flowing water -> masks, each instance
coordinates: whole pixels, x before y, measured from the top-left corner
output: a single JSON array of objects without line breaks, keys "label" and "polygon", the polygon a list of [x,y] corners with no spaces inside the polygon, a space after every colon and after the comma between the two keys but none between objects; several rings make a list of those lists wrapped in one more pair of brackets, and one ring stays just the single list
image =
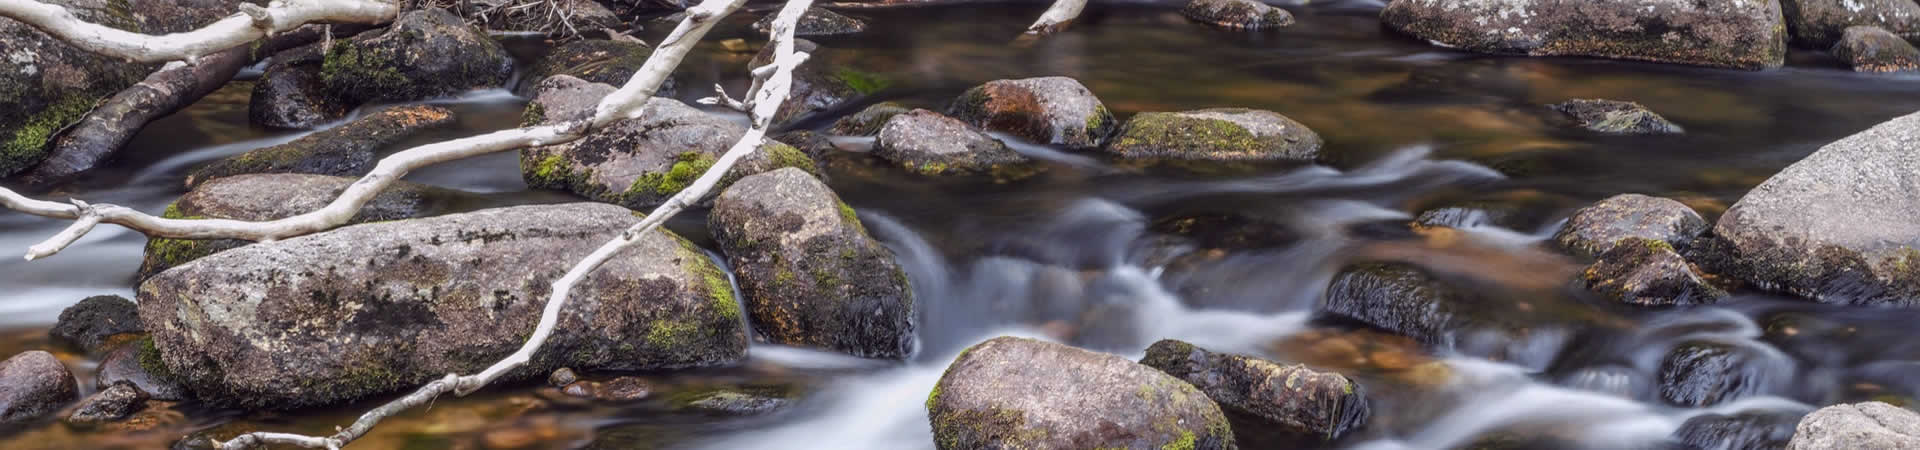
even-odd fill
[{"label": "flowing water", "polygon": [[[1069,32],[1033,42],[1013,40],[1043,6],[999,5],[852,11],[872,23],[868,33],[823,39],[814,61],[879,73],[896,83],[871,98],[800,121],[799,128],[819,128],[872,102],[890,100],[937,110],[964,88],[992,79],[1063,75],[1081,80],[1117,114],[1233,106],[1278,111],[1315,129],[1328,142],[1320,165],[1251,168],[1206,174],[1119,165],[1095,156],[1017,141],[1014,147],[1051,165],[1042,177],[1006,184],[933,182],[882,169],[855,152],[827,165],[831,184],[895,253],[915,286],[920,351],[905,362],[880,362],[756,343],[745,366],[723,370],[638,374],[663,395],[623,407],[568,403],[529,383],[438,402],[392,419],[357,446],[369,448],[932,448],[923,401],[947,364],[965,347],[996,335],[1025,335],[1133,357],[1158,338],[1181,338],[1212,349],[1300,362],[1352,375],[1370,390],[1374,419],[1335,448],[1446,449],[1501,435],[1590,448],[1660,448],[1683,422],[1694,416],[1758,411],[1794,415],[1819,405],[1867,398],[1906,402],[1920,392],[1920,340],[1905,332],[1920,312],[1827,306],[1745,292],[1717,306],[1650,310],[1613,307],[1566,284],[1581,264],[1540,244],[1574,208],[1614,194],[1632,192],[1676,198],[1714,218],[1746,190],[1823,144],[1920,107],[1920,77],[1853,74],[1819,52],[1795,51],[1784,70],[1745,72],[1587,59],[1490,57],[1455,52],[1385,32],[1375,19],[1379,2],[1338,1],[1291,7],[1299,24],[1273,32],[1225,32],[1188,22],[1170,4],[1097,5]],[[1348,263],[1375,260],[1404,261],[1473,286],[1493,301],[1480,313],[1527,322],[1527,339],[1466,339],[1438,348],[1312,313],[1333,275]],[[198,164],[301,136],[249,127],[245,110],[251,83],[241,81],[146,129],[112,165],[45,195],[128,205],[156,214],[182,192],[182,178]],[[49,347],[44,333],[62,308],[92,294],[130,295],[144,236],[105,225],[64,253],[45,261],[0,260],[0,352]],[[195,431],[221,437],[248,430],[326,433],[373,403],[319,410],[253,414],[177,404],[162,428],[142,433],[78,431],[54,423],[11,432],[0,444],[7,448],[150,448]],[[1706,408],[1672,407],[1658,395],[1661,359],[1674,347],[1704,343],[1731,347],[1747,356],[1742,379],[1752,395]],[[1574,97],[1637,100],[1687,128],[1681,136],[1607,137],[1569,131],[1541,106]],[[567,201],[565,194],[527,191],[511,153],[422,169],[409,180],[483,193],[502,204]],[[690,101],[716,82],[741,90],[748,56],[721,50],[719,39],[751,36],[746,13],[724,24],[681,68],[681,99]],[[795,393],[795,401],[773,414],[743,417],[689,413],[668,407],[669,393],[715,386],[741,386]],[[1259,217],[1282,237],[1252,248],[1221,250],[1193,244],[1240,230],[1208,230],[1188,241],[1168,237],[1162,218],[1221,212]],[[495,89],[437,102],[456,110],[458,126],[411,140],[408,145],[512,127],[526,101]],[[1470,201],[1518,211],[1523,219],[1506,227],[1484,223],[1445,233],[1412,233],[1399,226],[1429,207]],[[0,249],[23,250],[66,223],[0,213]],[[1286,445],[1258,429],[1239,429],[1246,448]],[[697,240],[705,238],[697,211],[672,227]],[[525,64],[545,46],[522,39],[511,43]],[[87,379],[95,362],[60,354]],[[841,140],[856,151],[870,142]]]}]

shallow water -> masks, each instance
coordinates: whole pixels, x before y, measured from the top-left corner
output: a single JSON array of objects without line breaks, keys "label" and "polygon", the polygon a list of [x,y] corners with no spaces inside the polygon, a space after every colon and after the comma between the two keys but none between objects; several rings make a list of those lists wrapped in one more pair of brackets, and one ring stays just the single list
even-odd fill
[{"label": "shallow water", "polygon": [[[1013,42],[1042,5],[999,5],[852,11],[873,25],[865,35],[816,39],[826,48],[812,61],[880,73],[897,83],[870,99],[799,122],[810,129],[883,99],[936,110],[965,88],[991,79],[1062,75],[1080,79],[1117,114],[1230,106],[1275,110],[1313,128],[1327,141],[1323,163],[1202,175],[1113,164],[1095,156],[1015,142],[1020,151],[1052,162],[1043,177],[1004,184],[930,182],[881,169],[854,155],[829,167],[830,183],[899,258],[916,287],[920,351],[907,362],[879,362],[756,344],[745,368],[643,375],[662,395],[622,407],[568,404],[530,385],[501,387],[469,398],[445,398],[382,425],[363,445],[368,448],[931,448],[923,401],[943,369],[962,348],[997,335],[1028,335],[1135,357],[1158,338],[1179,338],[1217,350],[1258,354],[1348,373],[1373,391],[1373,422],[1338,448],[1419,449],[1461,446],[1491,434],[1517,434],[1598,448],[1654,448],[1690,416],[1756,410],[1793,413],[1844,400],[1911,398],[1920,393],[1920,340],[1903,331],[1920,313],[1835,307],[1748,293],[1715,307],[1648,310],[1616,308],[1565,287],[1579,263],[1538,245],[1575,208],[1616,193],[1634,192],[1678,198],[1713,218],[1755,184],[1821,145],[1920,107],[1920,77],[1853,74],[1817,52],[1795,52],[1784,70],[1744,72],[1589,59],[1493,57],[1454,52],[1383,31],[1374,17],[1378,3],[1351,1],[1289,7],[1299,24],[1270,33],[1223,32],[1189,22],[1168,5],[1096,5],[1071,31],[1036,42]],[[1494,299],[1484,313],[1517,317],[1536,329],[1523,342],[1461,342],[1450,352],[1311,315],[1333,274],[1348,262],[1382,259],[1409,262],[1472,284]],[[148,127],[112,165],[45,196],[117,203],[156,213],[180,193],[183,176],[199,163],[299,137],[246,125],[247,82],[236,82],[179,114]],[[46,348],[45,331],[62,308],[92,294],[130,295],[144,237],[109,225],[51,260],[0,259],[0,351]],[[148,433],[81,432],[53,424],[15,431],[0,442],[5,448],[154,447],[201,429],[219,437],[254,429],[322,433],[347,422],[371,403],[314,411],[252,415],[179,404],[170,425]],[[1754,354],[1758,395],[1704,409],[1667,406],[1655,391],[1661,356],[1678,344],[1701,341],[1727,344]],[[1232,211],[1279,222],[1292,238],[1266,248],[1177,259],[1152,226],[1161,217]],[[1681,136],[1611,137],[1568,131],[1540,106],[1572,98],[1637,100],[1686,128]],[[498,154],[421,170],[408,180],[485,193],[501,204],[566,200],[562,194],[526,191],[513,154]],[[1404,221],[1430,206],[1469,200],[1514,206],[1531,217],[1520,230],[1483,225],[1440,236],[1366,232],[1371,224]],[[676,412],[666,404],[674,392],[729,385],[773,386],[802,394],[781,412],[744,418]],[[717,81],[739,91],[747,55],[727,53],[713,41],[750,35],[747,14],[731,19],[681,67],[680,98],[691,102]],[[415,144],[512,127],[525,100],[495,90],[437,102],[456,110],[458,126],[410,141]],[[6,213],[0,217],[0,249],[25,249],[66,224]],[[1239,430],[1244,448],[1262,448],[1282,442],[1253,430]],[[698,214],[674,222],[675,230],[696,238],[704,235]],[[515,41],[516,54],[532,59],[543,45]],[[63,353],[77,371],[91,374],[91,361]]]}]

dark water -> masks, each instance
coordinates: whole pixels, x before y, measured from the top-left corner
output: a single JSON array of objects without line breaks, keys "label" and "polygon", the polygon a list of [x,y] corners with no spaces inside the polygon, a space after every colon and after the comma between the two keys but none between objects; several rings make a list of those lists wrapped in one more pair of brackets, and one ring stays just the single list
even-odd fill
[{"label": "dark water", "polygon": [[[1032,43],[1014,41],[1043,5],[1005,5],[851,11],[872,24],[864,35],[816,39],[825,48],[810,64],[842,65],[883,74],[895,84],[872,98],[804,120],[797,126],[819,128],[865,104],[886,100],[937,110],[965,88],[991,79],[1062,75],[1080,79],[1117,114],[1233,106],[1278,111],[1315,129],[1327,142],[1321,165],[1202,173],[1117,166],[1094,156],[1014,142],[1021,151],[1052,161],[1045,176],[1008,184],[935,182],[891,172],[853,153],[829,163],[830,183],[898,255],[917,288],[921,352],[906,364],[868,361],[757,344],[746,367],[715,371],[637,374],[656,387],[656,399],[620,406],[574,404],[529,385],[503,387],[467,398],[450,398],[390,420],[359,445],[372,448],[931,448],[922,401],[958,349],[1000,334],[1039,336],[1132,357],[1160,338],[1181,338],[1212,348],[1306,363],[1356,376],[1373,392],[1374,421],[1339,448],[1445,448],[1496,434],[1594,448],[1657,447],[1686,419],[1703,414],[1763,411],[1792,415],[1822,404],[1873,398],[1903,402],[1920,393],[1920,340],[1903,331],[1920,313],[1825,306],[1746,293],[1715,307],[1651,310],[1621,309],[1565,287],[1579,264],[1539,244],[1572,209],[1613,194],[1633,192],[1678,198],[1712,218],[1769,175],[1827,142],[1920,108],[1920,77],[1853,74],[1817,52],[1795,52],[1784,70],[1745,72],[1587,59],[1492,57],[1455,52],[1383,31],[1367,2],[1290,7],[1299,23],[1271,33],[1224,32],[1189,22],[1168,5],[1095,5],[1071,31]],[[1469,341],[1449,351],[1311,315],[1336,269],[1350,262],[1383,259],[1413,263],[1472,286],[1491,300],[1482,313],[1524,322],[1535,331],[1489,358]],[[161,211],[195,165],[299,136],[246,125],[247,82],[237,82],[187,110],[149,126],[113,165],[49,194]],[[49,347],[43,334],[61,308],[92,294],[130,295],[144,237],[106,226],[49,261],[0,260],[0,352]],[[138,433],[71,430],[53,423],[0,437],[5,448],[149,448],[197,431],[224,438],[251,429],[325,434],[370,404],[317,411],[255,415],[176,404],[159,429]],[[1671,407],[1657,393],[1661,357],[1689,341],[1728,345],[1747,357],[1753,396],[1707,408]],[[1575,97],[1639,101],[1687,129],[1681,136],[1607,137],[1568,130],[1541,106]],[[1197,252],[1154,231],[1163,217],[1234,212],[1276,224],[1285,238],[1259,249]],[[562,194],[526,191],[513,154],[498,154],[420,171],[409,180],[486,193],[502,204],[567,200]],[[741,384],[801,393],[781,413],[741,418],[674,411],[667,400],[678,392]],[[745,13],[723,25],[681,68],[681,98],[690,102],[717,81],[739,92],[748,56],[721,50],[718,40],[751,36]],[[1433,205],[1475,201],[1523,212],[1522,225],[1414,234],[1390,227]],[[495,90],[437,102],[455,109],[460,125],[412,144],[512,127],[526,101]],[[25,249],[66,224],[8,213],[0,216],[0,249]],[[1240,430],[1249,449],[1281,444],[1255,431]],[[675,230],[698,238],[701,219],[695,214],[675,222]],[[516,40],[516,53],[533,59],[544,45]],[[93,362],[63,354],[75,371],[91,373]]]}]

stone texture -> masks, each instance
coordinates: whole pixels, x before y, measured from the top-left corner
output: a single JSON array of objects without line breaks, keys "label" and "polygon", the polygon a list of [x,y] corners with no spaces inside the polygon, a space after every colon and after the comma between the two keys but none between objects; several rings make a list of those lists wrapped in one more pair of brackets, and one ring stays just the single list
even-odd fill
[{"label": "stone texture", "polygon": [[76,382],[70,371],[51,354],[43,351],[27,351],[0,362],[0,425],[15,425],[33,422],[52,414],[78,398]]},{"label": "stone texture", "polygon": [[1543,300],[1519,302],[1492,297],[1448,283],[1415,266],[1397,263],[1361,263],[1347,267],[1333,278],[1316,313],[1347,318],[1413,339],[1428,347],[1533,367],[1544,367],[1555,352],[1547,351],[1565,345],[1567,329],[1594,326],[1592,314],[1578,306]]},{"label": "stone texture", "polygon": [[62,311],[49,334],[55,341],[81,349],[90,354],[98,355],[104,353],[111,336],[127,333],[137,333],[142,331],[136,305],[126,298],[109,295],[86,298]]},{"label": "stone texture", "polygon": [[1791,450],[1857,449],[1909,449],[1920,448],[1920,414],[1881,402],[1865,402],[1830,406],[1817,410],[1803,418],[1797,426],[1787,448]]},{"label": "stone texture", "polygon": [[1621,194],[1600,201],[1591,206],[1578,210],[1553,237],[1557,243],[1574,255],[1589,258],[1597,257],[1609,250],[1622,239],[1636,237],[1665,242],[1671,246],[1682,248],[1687,246],[1708,227],[1703,217],[1685,205],[1670,199],[1634,194]]},{"label": "stone texture", "polygon": [[1920,38],[1920,5],[1911,0],[1781,0],[1782,10],[1794,42],[1800,45],[1813,48],[1827,48],[1842,40],[1845,30],[1857,26],[1871,26],[1885,29],[1903,38]]},{"label": "stone texture", "polygon": [[1769,365],[1767,356],[1753,349],[1722,343],[1707,341],[1688,341],[1675,346],[1662,361],[1657,376],[1660,397],[1673,405],[1688,407],[1710,406],[1740,398],[1769,393],[1775,388],[1780,374],[1773,369],[1785,370],[1790,368]]},{"label": "stone texture", "polygon": [[180,385],[166,367],[151,337],[146,336],[113,350],[103,357],[95,373],[95,384],[104,386],[124,383],[132,386],[156,400],[173,401],[187,400],[191,396],[184,386]]},{"label": "stone texture", "polygon": [[[867,25],[864,21],[843,15],[824,8],[816,7],[809,7],[803,14],[795,26],[794,32],[796,36],[815,36],[849,34],[862,32],[866,29]],[[773,20],[779,13],[775,10],[752,24],[753,29],[762,34],[770,34]]]},{"label": "stone texture", "polygon": [[[524,73],[513,91],[519,95],[532,95],[541,82],[555,75],[567,75],[594,83],[601,83],[616,87],[624,84],[643,66],[646,59],[652,55],[652,48],[643,43],[605,40],[579,40],[559,46],[550,51]],[[657,96],[671,98],[676,94],[676,78],[670,75],[655,92]]]},{"label": "stone texture", "polygon": [[361,176],[372,170],[379,150],[426,131],[452,124],[454,120],[452,111],[437,106],[408,105],[381,108],[344,125],[313,133],[287,143],[250,151],[213,162],[194,171],[187,177],[186,184],[190,189],[210,180],[244,174],[287,173],[345,176]]},{"label": "stone texture", "polygon": [[[47,156],[48,146],[57,133],[80,119],[100,101],[140,81],[159,65],[131,63],[71,46],[22,22],[0,19],[0,177],[6,177],[33,167]],[[47,2],[65,7],[79,19],[117,29],[140,32],[154,31],[128,11],[97,1],[75,0],[52,0]]]},{"label": "stone texture", "polygon": [[873,136],[878,134],[884,126],[895,116],[908,112],[910,109],[898,103],[892,102],[883,102],[866,107],[858,112],[835,121],[830,130],[834,134],[852,136]]},{"label": "stone texture", "polygon": [[339,119],[354,108],[367,103],[407,102],[443,97],[481,88],[503,87],[514,71],[513,62],[506,50],[482,31],[465,24],[462,19],[440,8],[429,8],[405,12],[386,29],[361,33],[351,38],[335,41],[329,51],[322,52],[320,43],[279,53],[255,87],[249,114],[254,123],[273,128],[311,129]]},{"label": "stone texture", "polygon": [[872,154],[911,172],[929,176],[948,175],[992,175],[998,177],[1016,178],[1032,172],[1031,159],[1014,151],[1001,142],[960,121],[932,111],[916,109],[891,118],[880,131]]},{"label": "stone texture", "polygon": [[144,408],[148,399],[148,395],[129,384],[122,383],[111,385],[82,400],[77,407],[64,421],[69,424],[80,426],[96,426],[121,420]]},{"label": "stone texture", "polygon": [[1801,418],[1798,414],[1779,413],[1761,411],[1757,412],[1743,412],[1731,415],[1715,414],[1705,414],[1693,417],[1682,424],[1673,434],[1673,439],[1690,448],[1705,450],[1766,450],[1783,449],[1793,435],[1795,423]]},{"label": "stone texture", "polygon": [[1007,133],[1036,143],[1062,146],[1072,149],[1086,149],[1099,147],[1118,125],[1110,111],[1080,82],[1070,77],[1047,77],[992,81],[970,89],[955,99],[947,111],[949,115],[982,129]]},{"label": "stone texture", "polygon": [[1365,425],[1370,414],[1365,392],[1357,383],[1340,374],[1315,371],[1299,364],[1283,365],[1249,356],[1213,353],[1182,341],[1162,340],[1149,347],[1141,363],[1188,382],[1206,394],[1224,409],[1259,418],[1263,423],[1263,429],[1328,442],[1336,441],[1344,435]]},{"label": "stone texture", "polygon": [[1623,239],[1602,255],[1581,274],[1587,288],[1613,300],[1632,305],[1653,306],[1712,304],[1728,296],[1727,292],[1711,284],[1665,241],[1631,237]]},{"label": "stone texture", "polygon": [[1190,19],[1227,29],[1256,30],[1270,29],[1288,26],[1294,24],[1294,18],[1288,11],[1253,0],[1188,0],[1180,12]]},{"label": "stone texture", "polygon": [[1679,0],[1392,0],[1381,13],[1382,23],[1400,32],[1444,46],[1485,53],[1542,56],[1584,56],[1745,69],[1779,68],[1784,62],[1787,35],[1778,0],[1692,2]]},{"label": "stone texture", "polygon": [[1241,108],[1215,108],[1182,112],[1152,112],[1140,113],[1129,119],[1105,149],[1123,158],[1222,161],[1312,161],[1319,155],[1322,139],[1306,126],[1274,112]]},{"label": "stone texture", "polygon": [[1892,72],[1920,70],[1920,50],[1904,39],[1878,27],[1857,26],[1846,29],[1841,39],[1831,49],[1832,55],[1857,72]]},{"label": "stone texture", "polygon": [[1684,129],[1638,103],[1599,99],[1575,99],[1549,106],[1572,120],[1575,125],[1596,132],[1608,134],[1635,134],[1640,135],[1663,134],[1681,134]]}]

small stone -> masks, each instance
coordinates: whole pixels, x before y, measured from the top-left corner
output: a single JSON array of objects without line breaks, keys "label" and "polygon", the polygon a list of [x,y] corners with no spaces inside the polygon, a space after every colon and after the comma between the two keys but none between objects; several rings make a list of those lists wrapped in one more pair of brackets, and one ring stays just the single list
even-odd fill
[{"label": "small stone", "polygon": [[1904,39],[1878,27],[1866,26],[1854,26],[1846,29],[1841,40],[1832,47],[1832,54],[1857,72],[1892,72],[1920,70],[1920,50]]},{"label": "small stone", "polygon": [[713,414],[740,416],[760,415],[775,412],[790,405],[792,400],[784,396],[767,394],[753,390],[720,390],[698,396],[686,402],[685,407],[692,410]]},{"label": "small stone", "polygon": [[1578,126],[1592,131],[1609,134],[1634,134],[1639,135],[1662,134],[1679,134],[1685,132],[1682,128],[1638,103],[1621,101],[1594,99],[1576,99],[1552,105],[1551,108],[1564,114]]},{"label": "small stone", "polygon": [[1001,142],[960,121],[932,111],[917,109],[892,117],[879,133],[873,155],[915,173],[928,176],[953,175],[991,175],[1012,178],[1031,174],[1030,159],[1014,151]]},{"label": "small stone", "polygon": [[549,385],[556,387],[564,387],[578,381],[576,374],[569,368],[560,368],[551,373],[548,379]]},{"label": "small stone", "polygon": [[87,298],[63,310],[49,334],[55,341],[79,348],[95,356],[109,349],[105,347],[109,337],[117,334],[142,332],[142,327],[136,306],[131,300],[117,296],[107,295]]},{"label": "small stone", "polygon": [[1062,146],[1072,149],[1098,148],[1119,125],[1112,114],[1097,97],[1076,79],[1064,77],[1034,78],[992,81],[970,89],[954,100],[947,111],[949,115],[982,129],[1007,133],[1036,143]]},{"label": "small stone", "polygon": [[1729,400],[1772,392],[1775,386],[1776,369],[1787,372],[1791,370],[1767,364],[1768,357],[1738,346],[1710,341],[1688,341],[1677,346],[1663,359],[1658,373],[1659,393],[1663,399],[1677,406],[1696,407],[1716,405]]},{"label": "small stone", "polygon": [[1253,0],[1189,0],[1183,8],[1181,13],[1193,20],[1229,29],[1260,30],[1284,27],[1294,24],[1294,18],[1288,11]]},{"label": "small stone", "polygon": [[651,395],[651,387],[641,379],[633,377],[620,377],[609,381],[598,383],[594,396],[598,400],[613,402],[631,402],[646,399]]},{"label": "small stone", "polygon": [[1597,258],[1596,262],[1587,268],[1582,275],[1588,289],[1623,303],[1646,306],[1690,305],[1715,303],[1729,294],[1709,283],[1669,244],[1663,241],[1634,237],[1623,239]]},{"label": "small stone", "polygon": [[1615,244],[1628,237],[1636,237],[1665,242],[1671,246],[1683,248],[1707,229],[1707,223],[1697,212],[1674,200],[1637,194],[1624,194],[1611,197],[1576,212],[1556,234],[1553,239],[1576,256],[1592,258],[1611,250]]},{"label": "small stone", "polygon": [[911,110],[898,103],[892,102],[883,102],[866,107],[858,112],[835,121],[830,130],[834,134],[850,136],[873,136],[878,134],[884,126],[894,117],[900,114],[906,113]]},{"label": "small stone", "polygon": [[78,426],[95,426],[125,418],[137,412],[146,406],[148,395],[128,383],[121,382],[110,386],[82,400],[76,410],[65,419],[66,423]]},{"label": "small stone", "polygon": [[9,425],[33,422],[53,413],[78,398],[77,385],[74,377],[64,364],[51,354],[43,351],[27,351],[0,362],[0,425]]}]

